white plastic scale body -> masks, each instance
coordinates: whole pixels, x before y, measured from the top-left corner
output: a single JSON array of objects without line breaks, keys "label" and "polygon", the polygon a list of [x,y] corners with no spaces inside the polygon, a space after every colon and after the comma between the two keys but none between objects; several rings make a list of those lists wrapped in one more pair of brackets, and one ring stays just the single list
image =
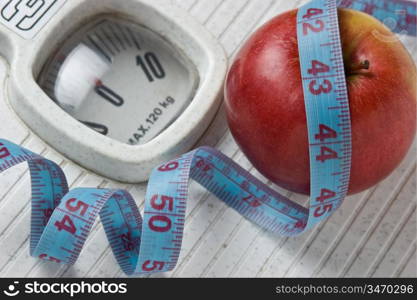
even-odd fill
[{"label": "white plastic scale body", "polygon": [[[36,1],[0,0],[1,9],[10,2],[13,8],[21,2],[44,2],[52,7],[46,10],[41,8],[34,14],[26,10],[13,15],[13,11],[5,16],[15,16],[8,21],[0,15],[0,78],[2,89],[0,95],[0,137],[18,143],[57,162],[63,167],[72,188],[82,186],[86,187],[127,188],[141,205],[147,184],[127,184],[116,181],[137,182],[146,179],[148,170],[158,163],[190,149],[206,129],[216,112],[226,67],[223,50],[201,24],[217,38],[225,48],[228,56],[232,56],[249,34],[275,15],[302,5],[308,1],[208,0],[143,1],[135,0],[98,0]],[[411,151],[399,168],[382,184],[376,188],[348,199],[338,211],[337,216],[305,235],[294,239],[286,239],[274,236],[262,231],[194,184],[189,203],[182,257],[176,271],[162,276],[254,277],[311,276],[394,276],[415,277],[415,205],[408,200],[415,194],[415,151]],[[149,94],[151,85],[138,56],[146,63],[145,53],[162,54],[164,49],[174,49],[168,62],[182,65],[184,83],[192,92],[184,100],[182,108],[167,115],[176,121],[167,120],[150,135],[133,146],[128,144],[135,131],[123,132],[129,139],[120,140],[102,135],[104,127],[95,127],[96,131],[80,122],[95,122],[110,127],[113,123],[78,116],[79,121],[71,115],[71,107],[66,107],[67,111],[53,99],[41,80],[57,53],[71,50],[85,33],[92,32],[103,21],[117,22],[118,26],[126,26],[137,32],[163,37],[163,49],[143,47],[142,51],[121,51],[117,58],[117,63],[130,59],[129,74],[129,92],[144,85],[149,88],[139,92]],[[0,276],[15,277],[56,277],[67,276],[86,277],[123,276],[112,255],[100,223],[97,224],[77,264],[71,267],[52,265],[29,256],[27,249],[30,217],[30,184],[27,165],[23,164],[0,175]],[[221,113],[203,137],[204,143],[214,146],[260,177],[241,153],[226,129],[224,117]],[[109,87],[127,102],[131,94],[126,90],[113,88],[106,80],[102,80],[104,86]],[[401,37],[416,60],[417,56],[414,38]],[[170,66],[163,60],[164,82],[175,86],[175,79],[168,76]],[[137,112],[145,121],[155,108],[152,101],[144,112]],[[35,25],[29,32],[14,29],[24,17],[21,27]],[[304,204],[308,197],[290,195],[290,199]],[[102,98],[102,103],[114,111],[121,108]],[[163,74],[155,67],[154,83],[158,83]],[[157,102],[174,96],[164,93]],[[111,79],[112,84],[121,81],[121,77]],[[99,44],[106,53],[110,51],[103,45]],[[85,90],[78,95],[87,96]],[[137,130],[142,124],[138,119]]]},{"label": "white plastic scale body", "polygon": [[141,182],[146,180],[152,168],[162,162],[188,151],[207,128],[219,106],[222,85],[226,70],[226,60],[224,52],[215,39],[199,24],[183,11],[163,1],[66,0],[34,1],[12,1],[2,3],[1,12],[3,25],[0,29],[1,54],[10,62],[10,79],[8,83],[9,100],[14,110],[31,129],[54,148],[82,166],[108,178],[125,182]]}]

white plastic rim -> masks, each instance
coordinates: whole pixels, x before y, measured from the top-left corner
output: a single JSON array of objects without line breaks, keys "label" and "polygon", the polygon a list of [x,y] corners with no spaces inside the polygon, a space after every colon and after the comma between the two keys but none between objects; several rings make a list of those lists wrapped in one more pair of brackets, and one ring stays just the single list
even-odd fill
[{"label": "white plastic rim", "polygon": [[[15,111],[27,125],[47,143],[80,165],[103,176],[119,181],[133,183],[146,181],[152,168],[189,150],[206,130],[217,111],[222,98],[223,81],[227,70],[227,60],[223,49],[215,39],[196,21],[184,11],[164,1],[146,0],[72,0],[66,2],[58,12],[32,40],[26,40],[4,27],[0,25],[0,53],[10,62],[10,76],[8,82],[9,100]],[[200,82],[193,100],[180,116],[163,132],[146,144],[133,146],[111,139],[93,131],[73,118],[53,102],[39,86],[36,80],[43,66],[69,34],[104,13],[145,26],[164,38],[191,60],[198,70]]]}]

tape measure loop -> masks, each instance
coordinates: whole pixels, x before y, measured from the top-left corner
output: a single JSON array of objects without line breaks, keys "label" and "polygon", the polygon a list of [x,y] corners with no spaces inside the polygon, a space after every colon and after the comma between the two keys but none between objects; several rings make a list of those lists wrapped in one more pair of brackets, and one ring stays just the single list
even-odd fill
[{"label": "tape measure loop", "polygon": [[55,209],[61,201],[62,197],[68,193],[68,185],[65,175],[60,167],[51,161],[38,156],[34,159],[28,160],[28,164],[31,178],[32,199],[31,204],[32,208],[31,219],[30,253],[33,254],[35,249],[39,242],[41,235],[44,231],[48,221],[52,215]]}]

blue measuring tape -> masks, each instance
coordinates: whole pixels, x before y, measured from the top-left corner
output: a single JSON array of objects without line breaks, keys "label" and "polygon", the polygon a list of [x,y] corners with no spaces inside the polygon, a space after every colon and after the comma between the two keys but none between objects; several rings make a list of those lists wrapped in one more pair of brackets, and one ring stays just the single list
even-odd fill
[{"label": "blue measuring tape", "polygon": [[[310,145],[311,195],[309,209],[295,203],[271,189],[214,148],[204,147],[197,149],[154,169],[149,180],[145,201],[145,208],[142,218],[133,198],[127,191],[91,188],[77,188],[69,191],[64,173],[57,164],[7,140],[0,140],[0,172],[25,161],[29,164],[32,188],[32,206],[30,252],[32,256],[58,263],[74,264],[97,216],[100,215],[107,237],[117,261],[126,274],[133,275],[169,271],[175,267],[180,253],[183,234],[189,180],[193,179],[248,219],[267,230],[279,234],[289,236],[300,234],[331,215],[341,204],[348,190],[351,159],[351,129],[348,99],[339,30],[336,0],[314,0],[299,9],[297,20],[297,31]],[[411,6],[409,1],[393,1],[397,9],[405,7],[409,13],[404,16],[409,25],[415,24],[416,9],[408,10]],[[391,6],[373,7],[380,19],[393,16]],[[341,5],[347,7],[352,5],[381,3],[377,1],[342,1]]]},{"label": "blue measuring tape", "polygon": [[297,15],[297,31],[300,61],[308,128],[308,132],[310,160],[310,207],[307,228],[310,228],[330,215],[334,210],[340,206],[347,193],[349,185],[352,147],[351,146],[351,126],[348,97],[341,45],[336,1],[328,0],[315,0],[300,8]]}]

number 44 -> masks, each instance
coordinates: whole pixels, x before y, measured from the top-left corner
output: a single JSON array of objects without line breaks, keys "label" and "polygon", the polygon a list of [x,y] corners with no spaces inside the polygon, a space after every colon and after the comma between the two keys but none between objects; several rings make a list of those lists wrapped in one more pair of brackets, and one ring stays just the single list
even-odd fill
[{"label": "number 44", "polygon": [[[323,124],[319,124],[319,133],[315,135],[315,139],[319,141],[324,142],[329,139],[336,139],[338,136],[336,131],[329,127]],[[332,159],[337,159],[338,157],[338,153],[332,149],[326,146],[321,146],[320,155],[316,156],[316,160],[324,163],[326,161]]]}]

